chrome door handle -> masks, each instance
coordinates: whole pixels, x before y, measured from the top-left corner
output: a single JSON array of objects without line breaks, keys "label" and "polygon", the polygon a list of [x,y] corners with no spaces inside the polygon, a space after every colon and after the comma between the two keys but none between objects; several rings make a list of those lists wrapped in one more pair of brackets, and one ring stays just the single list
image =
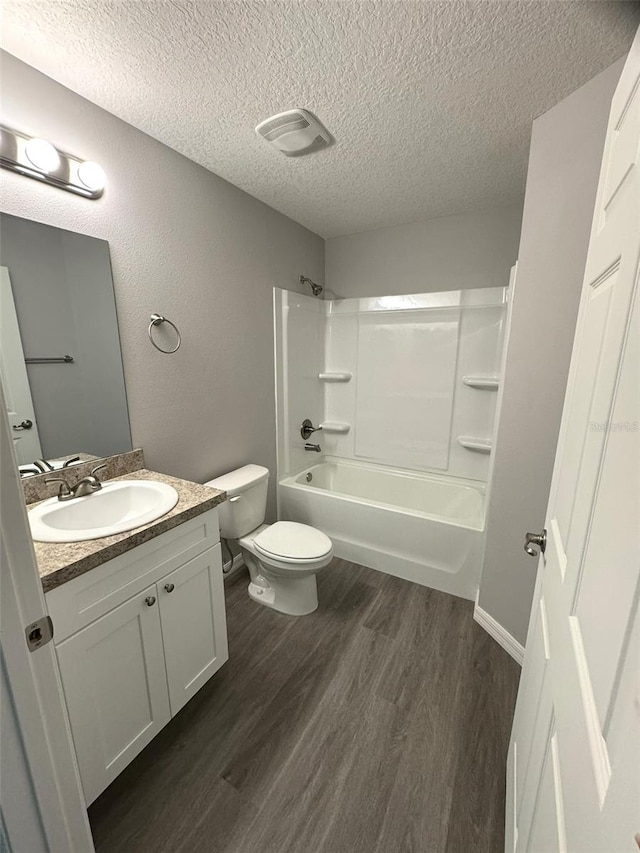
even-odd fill
[{"label": "chrome door handle", "polygon": [[[544,530],[539,534],[528,532],[525,535],[524,551],[530,556],[537,557],[540,553],[544,554],[546,549],[547,533],[546,529],[542,529]],[[539,550],[538,552],[534,546],[538,546]]]},{"label": "chrome door handle", "polygon": [[175,589],[175,585],[172,583],[168,583],[164,585],[164,588],[167,593],[171,593]]},{"label": "chrome door handle", "polygon": [[33,422],[28,419],[24,419],[21,423],[17,425],[13,425],[13,430],[30,430],[33,426]]},{"label": "chrome door handle", "polygon": [[146,605],[150,607],[154,605],[156,601],[156,600],[155,596],[146,596],[145,601]]}]

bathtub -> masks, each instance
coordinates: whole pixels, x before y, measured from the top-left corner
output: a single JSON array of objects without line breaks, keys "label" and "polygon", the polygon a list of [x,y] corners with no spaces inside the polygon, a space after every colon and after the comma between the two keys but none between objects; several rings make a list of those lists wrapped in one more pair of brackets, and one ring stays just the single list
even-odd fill
[{"label": "bathtub", "polygon": [[310,524],[324,531],[332,539],[336,556],[430,587],[473,600],[477,592],[484,542],[484,524],[486,499],[484,483],[428,474],[418,474],[376,465],[327,459],[295,475],[283,478],[278,485],[279,518]]}]

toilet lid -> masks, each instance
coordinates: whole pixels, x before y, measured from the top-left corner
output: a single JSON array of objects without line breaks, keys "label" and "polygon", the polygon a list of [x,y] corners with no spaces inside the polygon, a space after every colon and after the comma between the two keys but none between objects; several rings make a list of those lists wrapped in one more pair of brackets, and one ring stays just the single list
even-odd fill
[{"label": "toilet lid", "polygon": [[311,526],[294,522],[280,521],[271,525],[254,539],[254,544],[257,550],[271,556],[300,561],[315,560],[327,555],[332,550],[332,543],[328,536]]}]

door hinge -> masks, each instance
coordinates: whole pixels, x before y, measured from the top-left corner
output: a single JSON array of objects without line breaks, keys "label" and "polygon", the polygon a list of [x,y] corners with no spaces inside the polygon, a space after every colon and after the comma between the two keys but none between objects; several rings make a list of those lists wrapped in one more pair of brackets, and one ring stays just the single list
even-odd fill
[{"label": "door hinge", "polygon": [[25,631],[27,646],[30,652],[32,652],[47,644],[52,640],[54,631],[53,623],[49,615],[47,615],[26,626]]}]

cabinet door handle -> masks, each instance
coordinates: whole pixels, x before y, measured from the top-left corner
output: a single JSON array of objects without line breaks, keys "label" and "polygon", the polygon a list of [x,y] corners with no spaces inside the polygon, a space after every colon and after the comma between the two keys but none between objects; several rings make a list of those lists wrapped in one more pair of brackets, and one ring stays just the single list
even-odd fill
[{"label": "cabinet door handle", "polygon": [[156,601],[156,600],[155,596],[147,596],[145,599],[145,603],[150,607],[154,605]]},{"label": "cabinet door handle", "polygon": [[164,588],[168,594],[169,593],[173,592],[175,585],[172,583],[168,583],[164,585]]}]

